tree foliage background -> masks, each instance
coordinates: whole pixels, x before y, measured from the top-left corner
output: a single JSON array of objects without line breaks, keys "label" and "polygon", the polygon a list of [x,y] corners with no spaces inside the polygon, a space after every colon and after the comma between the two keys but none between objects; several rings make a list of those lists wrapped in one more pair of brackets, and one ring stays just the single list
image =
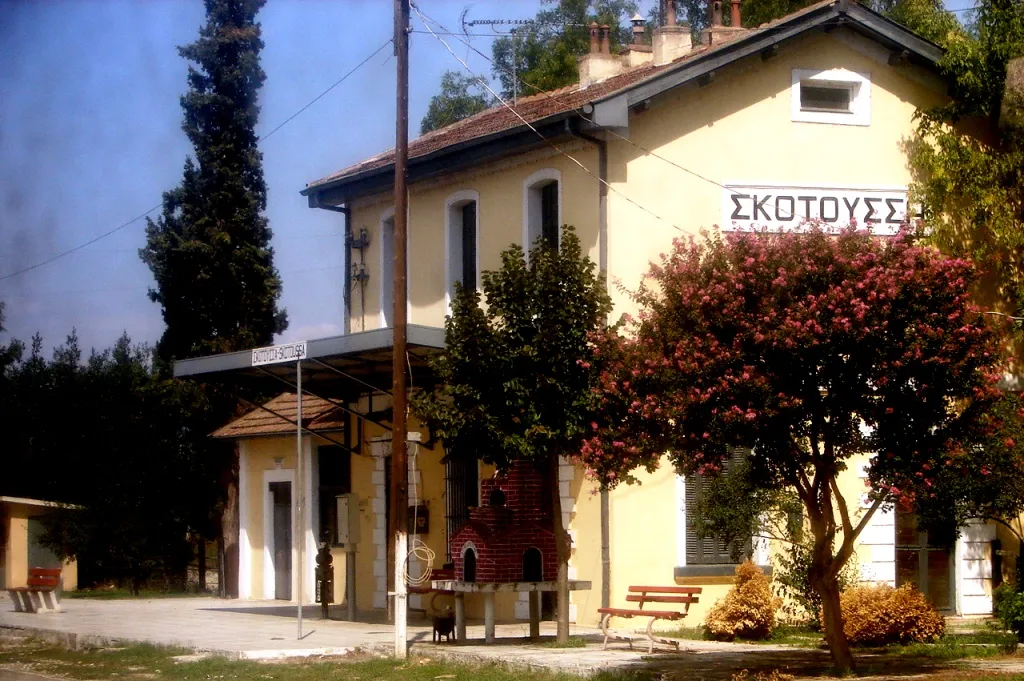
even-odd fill
[{"label": "tree foliage background", "polygon": [[1024,314],[1024,130],[1001,119],[1009,62],[1024,55],[1024,5],[1017,0],[981,0],[964,26],[950,21],[945,13],[924,11],[920,1],[899,3],[895,9],[909,26],[948,49],[939,66],[950,85],[951,100],[943,106],[917,112],[917,135],[906,144],[915,180],[911,192],[920,201],[929,220],[931,241],[948,253],[972,259],[981,266],[989,289],[995,291],[985,303],[1019,315]]},{"label": "tree foliage background", "polygon": [[421,122],[421,134],[444,127],[460,120],[467,118],[492,106],[492,97],[481,84],[479,80],[471,76],[465,76],[458,72],[448,70],[442,76],[441,91],[430,99],[427,112]]},{"label": "tree foliage background", "polygon": [[0,494],[48,500],[81,507],[60,509],[49,516],[43,540],[61,556],[79,558],[81,585],[112,582],[136,589],[155,573],[179,589],[185,582],[185,568],[193,556],[192,537],[215,536],[217,503],[222,494],[217,469],[223,462],[209,456],[206,440],[214,425],[202,419],[205,396],[199,386],[157,376],[150,347],[133,344],[125,334],[110,348],[84,356],[73,331],[48,359],[42,355],[43,339],[35,335],[27,352],[6,365],[0,375],[0,410],[8,439]]}]

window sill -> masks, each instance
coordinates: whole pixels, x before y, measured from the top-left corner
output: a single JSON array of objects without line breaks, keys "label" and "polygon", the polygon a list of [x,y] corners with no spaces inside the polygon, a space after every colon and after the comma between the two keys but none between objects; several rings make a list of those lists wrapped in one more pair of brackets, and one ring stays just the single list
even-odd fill
[{"label": "window sill", "polygon": [[[674,568],[674,581],[679,585],[692,584],[733,584],[737,564],[716,564],[709,565],[678,566]],[[762,571],[771,579],[772,573],[772,565],[759,565]]]}]

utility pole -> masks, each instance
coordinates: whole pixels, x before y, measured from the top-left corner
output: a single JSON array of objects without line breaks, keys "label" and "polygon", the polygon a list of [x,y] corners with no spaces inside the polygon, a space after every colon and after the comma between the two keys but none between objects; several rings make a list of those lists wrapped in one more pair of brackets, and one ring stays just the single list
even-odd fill
[{"label": "utility pole", "polygon": [[406,354],[407,324],[407,223],[408,97],[408,32],[410,12],[409,0],[394,0],[394,41],[397,66],[397,87],[394,204],[394,231],[393,390],[391,508],[392,535],[394,539],[394,568],[395,658],[403,659],[407,658],[407,587],[405,579],[405,563],[408,552],[407,521],[408,506],[407,427],[406,403],[407,399]]}]

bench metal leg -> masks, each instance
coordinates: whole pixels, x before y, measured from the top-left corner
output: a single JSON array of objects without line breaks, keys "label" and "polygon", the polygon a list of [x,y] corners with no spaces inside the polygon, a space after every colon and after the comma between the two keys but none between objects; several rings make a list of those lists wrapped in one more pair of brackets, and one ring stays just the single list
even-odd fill
[{"label": "bench metal leg", "polygon": [[675,640],[654,636],[653,631],[653,625],[658,618],[651,617],[647,626],[647,636],[649,640],[649,654],[652,654],[655,642],[672,646],[678,653],[679,647],[679,642]]},{"label": "bench metal leg", "polygon": [[15,612],[32,612],[28,607],[30,605],[27,599],[27,594],[12,589],[7,591],[13,603]]},{"label": "bench metal leg", "polygon": [[602,619],[601,624],[601,628],[605,638],[604,637],[603,649],[607,650],[607,644],[609,640],[618,640],[627,642],[629,646],[630,650],[632,650],[633,637],[614,634],[610,633],[609,628],[609,622],[612,616],[611,614],[605,614]]}]

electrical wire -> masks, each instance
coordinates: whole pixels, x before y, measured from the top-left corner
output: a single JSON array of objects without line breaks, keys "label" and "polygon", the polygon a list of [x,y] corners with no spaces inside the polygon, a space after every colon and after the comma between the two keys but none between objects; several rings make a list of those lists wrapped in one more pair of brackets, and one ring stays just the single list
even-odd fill
[{"label": "electrical wire", "polygon": [[447,42],[431,28],[427,19],[420,11],[415,3],[410,3],[411,8],[420,18],[424,25],[433,36],[442,43],[451,55],[473,76],[478,79],[481,85],[503,106],[511,112],[528,128],[536,134],[540,139],[557,152],[571,161],[581,169],[621,198],[680,232],[684,231],[681,227],[624,194],[605,180],[594,173],[576,158],[557,145],[545,136],[502,97],[490,87],[484,79],[473,71],[465,61],[455,53]]},{"label": "electrical wire", "polygon": [[[97,236],[83,243],[30,266],[0,276],[1,281],[26,273],[44,266],[70,255],[114,234],[139,221],[148,216],[163,205],[163,201],[144,212],[112,229]],[[342,83],[394,40],[388,39],[372,53],[313,99],[266,134],[258,138],[256,142],[262,142],[278,131]]]}]

